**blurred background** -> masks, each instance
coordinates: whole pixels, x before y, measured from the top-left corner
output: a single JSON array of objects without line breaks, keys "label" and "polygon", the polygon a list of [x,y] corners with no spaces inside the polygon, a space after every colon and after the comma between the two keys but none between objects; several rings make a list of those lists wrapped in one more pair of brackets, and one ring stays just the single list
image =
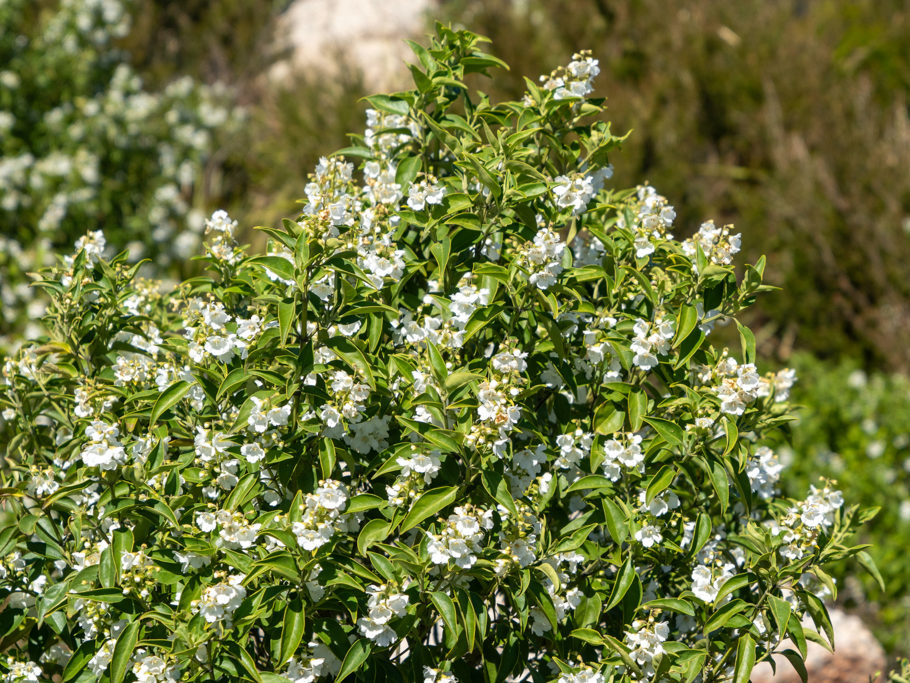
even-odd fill
[{"label": "blurred background", "polygon": [[9,347],[42,309],[29,290],[25,273],[51,261],[89,229],[103,229],[110,245],[150,258],[161,275],[176,277],[191,272],[205,215],[225,207],[255,241],[252,225],[272,225],[296,213],[296,203],[318,158],[349,143],[345,134],[363,130],[364,94],[409,87],[406,38],[421,39],[437,19],[490,36],[492,48],[513,69],[480,86],[495,98],[521,97],[524,76],[535,79],[587,48],[601,61],[597,92],[607,96],[614,131],[633,131],[615,160],[617,187],[648,181],[676,205],[679,238],[693,232],[704,219],[733,224],[743,233],[743,262],[767,254],[766,280],[782,289],[760,301],[749,320],[766,364],[795,366],[800,379],[793,399],[804,407],[780,455],[790,464],[783,486],[798,497],[821,475],[836,479],[849,502],[882,508],[865,536],[887,587],[852,568],[840,574],[838,605],[865,620],[890,657],[910,655],[910,260],[910,6],[900,0],[483,0],[5,0],[0,5],[0,334]]}]

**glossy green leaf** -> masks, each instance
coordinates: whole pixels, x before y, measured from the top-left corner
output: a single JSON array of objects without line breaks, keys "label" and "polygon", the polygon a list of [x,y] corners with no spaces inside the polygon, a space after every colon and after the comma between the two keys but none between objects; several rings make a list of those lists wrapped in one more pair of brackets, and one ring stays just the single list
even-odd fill
[{"label": "glossy green leaf", "polygon": [[740,637],[737,646],[736,660],[733,678],[733,683],[749,683],[751,675],[756,659],[756,645],[750,634],[746,633]]},{"label": "glossy green leaf", "polygon": [[418,524],[428,517],[434,515],[455,501],[459,490],[457,486],[435,488],[423,493],[415,502],[401,524],[400,532],[404,533]]},{"label": "glossy green leaf", "polygon": [[372,643],[363,637],[353,643],[343,659],[341,667],[335,679],[335,683],[339,683],[346,678],[360,669],[367,659],[372,649]]},{"label": "glossy green leaf", "polygon": [[139,620],[132,622],[125,627],[118,637],[111,658],[110,665],[110,675],[111,683],[122,683],[126,675],[132,655],[138,641],[140,626]]},{"label": "glossy green leaf", "polygon": [[150,413],[149,424],[150,427],[154,425],[164,412],[176,405],[188,392],[193,385],[189,382],[181,380],[169,386],[157,399]]},{"label": "glossy green leaf", "polygon": [[304,634],[305,626],[305,615],[303,603],[298,597],[289,602],[285,608],[278,657],[279,664],[283,665],[295,654]]}]

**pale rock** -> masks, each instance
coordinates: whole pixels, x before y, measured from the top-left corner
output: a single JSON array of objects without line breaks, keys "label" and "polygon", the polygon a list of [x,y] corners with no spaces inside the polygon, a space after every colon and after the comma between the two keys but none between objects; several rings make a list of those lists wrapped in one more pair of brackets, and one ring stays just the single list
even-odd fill
[{"label": "pale rock", "polygon": [[[820,645],[813,642],[807,644],[806,666],[810,683],[853,683],[869,681],[871,677],[884,670],[886,663],[884,650],[861,620],[838,609],[830,609],[829,613],[834,633],[835,654],[830,653]],[[773,675],[770,663],[764,662],[755,667],[751,677],[751,683],[800,683],[800,677],[784,656],[778,654],[775,658],[777,665],[777,673]],[[779,649],[797,649],[793,642],[787,641]],[[813,628],[811,620],[806,620],[805,626]],[[882,681],[880,676],[874,681]]]},{"label": "pale rock", "polygon": [[371,92],[407,88],[412,83],[405,63],[418,61],[404,40],[411,39],[422,43],[427,30],[427,15],[438,3],[434,0],[295,0],[279,19],[276,35],[279,50],[289,52],[291,57],[276,64],[269,75],[279,81],[294,71],[318,69],[326,74],[338,73],[346,66],[360,71]]}]

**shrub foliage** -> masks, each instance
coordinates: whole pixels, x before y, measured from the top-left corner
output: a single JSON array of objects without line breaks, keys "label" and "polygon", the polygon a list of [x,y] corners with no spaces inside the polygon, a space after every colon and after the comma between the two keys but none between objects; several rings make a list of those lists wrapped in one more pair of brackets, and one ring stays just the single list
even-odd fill
[{"label": "shrub foliage", "polygon": [[[799,650],[785,653],[799,669],[808,639],[831,639],[821,594],[836,590],[823,566],[859,552],[844,542],[861,517],[823,482],[803,500],[786,500],[776,491],[780,465],[764,442],[790,418],[785,404],[793,373],[758,374],[754,338],[734,317],[761,292],[762,260],[737,277],[730,263],[740,238],[708,221],[684,243],[673,238],[674,208],[649,185],[622,191],[609,187],[609,157],[619,144],[590,90],[598,63],[587,53],[528,87],[522,100],[495,104],[463,83],[466,75],[504,67],[473,34],[440,27],[429,49],[415,45],[414,91],[371,97],[366,133],[315,169],[300,218],[269,229],[269,252],[249,255],[232,237],[236,223],[219,211],[207,222],[206,274],[171,289],[139,279],[123,253],[108,261],[102,233],[90,233],[38,283],[51,296],[47,335],[4,363],[0,551],[1,627],[6,681],[311,681],[320,678],[441,682],[527,676],[536,681],[747,681],[752,667],[790,636]],[[734,321],[742,340],[741,359],[709,342],[714,325]],[[807,615],[822,634],[800,624]]]}]

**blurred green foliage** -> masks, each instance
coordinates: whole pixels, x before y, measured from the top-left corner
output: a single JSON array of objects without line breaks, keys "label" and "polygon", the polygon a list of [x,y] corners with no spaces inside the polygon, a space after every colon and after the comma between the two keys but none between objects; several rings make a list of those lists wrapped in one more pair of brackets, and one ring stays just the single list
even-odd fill
[{"label": "blurred green foliage", "polygon": [[858,541],[873,545],[868,551],[876,561],[887,587],[883,592],[869,575],[852,572],[849,579],[843,567],[838,577],[847,605],[864,613],[871,621],[879,638],[888,649],[905,655],[910,653],[910,574],[907,570],[907,550],[910,546],[910,379],[900,374],[867,373],[855,362],[823,363],[802,352],[791,359],[800,379],[792,391],[793,402],[803,407],[792,429],[792,451],[780,452],[782,460],[789,463],[782,481],[785,492],[800,492],[822,475],[836,479],[847,501],[868,507],[881,506],[880,513],[865,527]]},{"label": "blurred green foliage", "polygon": [[910,7],[895,0],[863,0],[851,2],[744,0],[740,2],[659,0],[490,0],[484,3],[449,0],[445,5],[449,17],[491,37],[496,48],[513,67],[509,96],[521,91],[520,73],[541,73],[579,48],[591,48],[602,63],[598,87],[607,93],[615,130],[637,129],[626,144],[616,179],[618,185],[646,176],[661,191],[678,199],[679,224],[693,231],[706,216],[725,222],[735,216],[744,235],[745,260],[768,253],[768,279],[788,292],[763,302],[762,317],[782,359],[796,346],[830,358],[846,352],[861,357],[864,365],[906,370],[910,367],[910,347],[904,342],[910,329],[910,217],[910,132],[906,96],[910,80]]}]

